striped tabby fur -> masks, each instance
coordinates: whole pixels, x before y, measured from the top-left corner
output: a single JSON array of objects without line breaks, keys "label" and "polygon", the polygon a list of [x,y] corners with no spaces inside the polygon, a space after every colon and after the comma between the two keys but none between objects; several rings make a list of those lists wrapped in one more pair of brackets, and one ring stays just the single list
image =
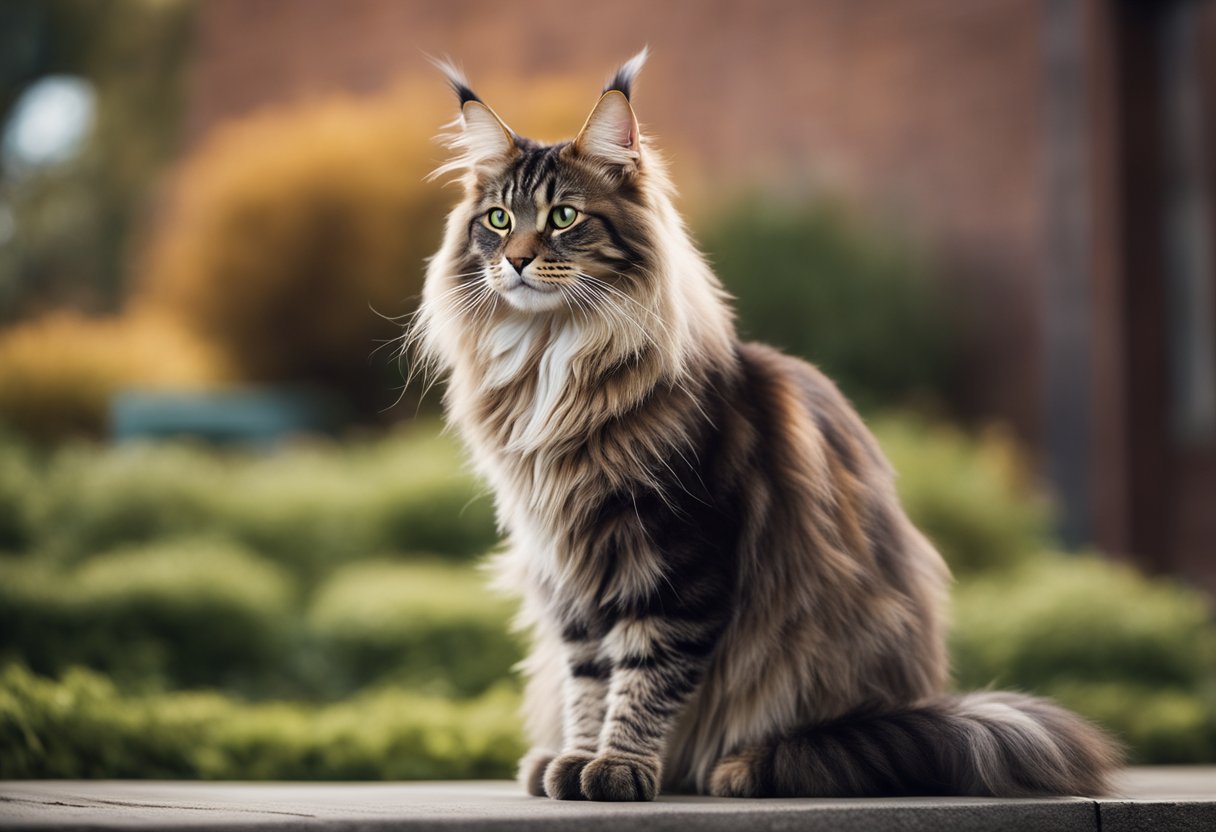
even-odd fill
[{"label": "striped tabby fur", "polygon": [[[480,472],[491,483],[508,547],[497,563],[501,581],[524,597],[520,623],[535,639],[526,667],[526,722],[535,747],[520,766],[528,791],[560,799],[649,800],[663,788],[733,796],[910,794],[1098,794],[1119,756],[1110,741],[1085,721],[1045,701],[1011,694],[948,695],[943,612],[948,573],[937,552],[907,519],[897,499],[890,467],[856,413],[827,378],[804,362],[737,339],[726,295],[685,232],[663,164],[639,131],[628,96],[643,53],[614,76],[575,141],[543,146],[516,135],[447,67],[462,106],[444,171],[461,174],[465,198],[450,214],[442,247],[431,262],[414,338],[448,380],[446,407]],[[559,230],[551,210],[570,205],[578,220]]]}]

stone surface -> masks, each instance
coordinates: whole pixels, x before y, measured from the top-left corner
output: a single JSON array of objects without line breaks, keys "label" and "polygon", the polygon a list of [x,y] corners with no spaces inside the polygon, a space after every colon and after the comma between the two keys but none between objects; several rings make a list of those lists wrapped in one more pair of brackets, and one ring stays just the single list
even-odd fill
[{"label": "stone surface", "polygon": [[943,798],[839,800],[735,800],[667,795],[649,804],[600,804],[527,798],[512,782],[386,783],[214,783],[142,781],[16,781],[0,783],[0,829],[61,829],[268,830],[327,829],[348,832],[397,829],[512,830],[574,829],[583,832],[621,828],[633,830],[809,830],[932,832],[939,830],[1091,830],[1114,832],[1135,829],[1216,830],[1216,769],[1130,769],[1119,781],[1116,795],[1099,801],[1079,798],[1015,800]]},{"label": "stone surface", "polygon": [[1175,832],[1209,832],[1216,829],[1216,768],[1156,767],[1129,770],[1116,786],[1116,794],[1098,801],[1101,823],[1100,832],[1138,832],[1142,830],[1169,830]]}]

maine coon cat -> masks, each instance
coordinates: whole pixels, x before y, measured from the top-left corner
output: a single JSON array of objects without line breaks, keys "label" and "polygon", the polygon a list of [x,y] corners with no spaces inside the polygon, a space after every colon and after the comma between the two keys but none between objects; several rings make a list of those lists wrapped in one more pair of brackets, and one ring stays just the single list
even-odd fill
[{"label": "maine coon cat", "polygon": [[430,263],[414,338],[447,376],[446,411],[493,490],[507,547],[497,563],[502,581],[524,597],[520,624],[532,632],[525,709],[533,749],[521,763],[520,778],[531,793],[561,799],[650,800],[663,788],[728,796],[1101,794],[1119,753],[1100,731],[1049,701],[1011,693],[948,694],[943,612],[948,572],[937,552],[909,521],[898,503],[891,469],[860,419],[833,384],[810,364],[737,338],[727,296],[684,230],[662,162],[639,129],[629,98],[644,52],[615,73],[575,140],[544,146],[516,134],[448,67],[461,108],[450,142],[454,155],[438,172],[458,172],[465,194],[448,218],[443,244]]}]

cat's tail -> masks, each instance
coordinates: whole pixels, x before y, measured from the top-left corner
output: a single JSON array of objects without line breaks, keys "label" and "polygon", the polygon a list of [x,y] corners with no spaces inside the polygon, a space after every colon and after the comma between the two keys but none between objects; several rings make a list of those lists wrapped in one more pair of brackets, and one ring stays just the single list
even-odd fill
[{"label": "cat's tail", "polygon": [[853,715],[799,731],[722,758],[710,773],[709,793],[721,796],[803,796],[962,795],[1012,797],[1038,795],[1101,795],[1107,792],[1109,775],[1122,763],[1122,751],[1110,737],[1089,722],[1047,700],[1018,694],[986,692],[952,697],[940,697],[900,711]]}]

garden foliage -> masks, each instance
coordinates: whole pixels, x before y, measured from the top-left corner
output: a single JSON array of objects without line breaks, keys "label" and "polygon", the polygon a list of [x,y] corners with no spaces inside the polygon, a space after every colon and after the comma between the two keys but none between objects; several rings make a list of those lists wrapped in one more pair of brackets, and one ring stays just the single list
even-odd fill
[{"label": "garden foliage", "polygon": [[472,699],[452,700],[394,688],[373,689],[341,703],[246,702],[214,692],[123,693],[107,678],[89,670],[72,669],[60,681],[49,681],[15,664],[0,671],[0,779],[42,777],[76,778],[339,779],[414,779],[503,777],[509,775],[523,750],[514,717],[515,693],[502,687]]},{"label": "garden foliage", "polygon": [[[125,388],[253,383],[321,391],[362,424],[412,414],[418,405],[416,388],[393,410],[404,374],[392,356],[403,325],[419,300],[426,257],[436,249],[454,192],[426,179],[446,153],[434,140],[437,130],[457,114],[454,100],[439,80],[420,87],[405,85],[372,96],[335,96],[257,113],[214,130],[184,161],[139,257],[123,309],[100,321],[62,313],[0,329],[0,427],[45,441],[105,434],[110,397]],[[582,120],[580,89],[565,82],[538,80],[531,96],[506,114],[522,132],[551,137],[575,132]]]},{"label": "garden foliage", "polygon": [[[462,468],[454,443],[423,423],[388,437],[343,445],[305,443],[272,455],[207,451],[185,444],[104,448],[80,445],[38,452],[0,441],[0,534],[8,553],[0,559],[0,776],[168,776],[233,778],[508,777],[521,742],[513,710],[519,687],[510,670],[523,647],[508,631],[511,603],[491,593],[471,557],[492,547],[495,537],[488,502]],[[899,486],[913,517],[946,553],[958,575],[952,640],[959,687],[1010,687],[1054,696],[1114,729],[1141,762],[1216,761],[1216,633],[1201,595],[1099,558],[1052,552],[1046,508],[1031,490],[1009,440],[997,433],[976,437],[909,417],[883,417],[872,424],[900,472]]]},{"label": "garden foliage", "polygon": [[[183,443],[101,446],[74,440],[104,436],[111,396],[127,388],[255,383],[318,387],[345,400],[367,422],[392,402],[399,376],[378,340],[396,338],[421,289],[424,256],[435,248],[453,192],[423,181],[444,156],[430,135],[456,113],[452,99],[437,85],[265,110],[210,134],[180,168],[123,310],[103,320],[62,313],[0,331],[0,777],[421,778],[510,776],[521,749],[514,665],[524,646],[509,630],[512,603],[489,592],[475,562],[498,542],[491,501],[433,421],[363,439],[297,441],[269,454]],[[907,414],[909,404],[941,412],[954,393],[954,314],[923,257],[830,205],[755,197],[695,219],[699,238],[738,305],[741,332],[816,361],[866,413],[899,474],[899,491],[913,519],[940,548],[958,578],[952,641],[959,687],[1001,686],[1052,695],[1116,731],[1140,762],[1216,762],[1216,633],[1206,601],[1196,593],[1099,558],[1054,552],[1050,505],[1038,495],[1012,439],[994,430],[975,435]],[[501,115],[522,133],[544,139],[575,132],[587,88],[536,81],[529,99]]]},{"label": "garden foliage", "polygon": [[715,269],[736,301],[740,331],[745,337],[763,341],[817,363],[864,411],[916,401],[938,403],[954,395],[955,317],[928,264],[913,249],[852,219],[844,209],[829,202],[781,200],[765,194],[731,202],[729,209],[708,215],[698,226],[699,237]]}]

